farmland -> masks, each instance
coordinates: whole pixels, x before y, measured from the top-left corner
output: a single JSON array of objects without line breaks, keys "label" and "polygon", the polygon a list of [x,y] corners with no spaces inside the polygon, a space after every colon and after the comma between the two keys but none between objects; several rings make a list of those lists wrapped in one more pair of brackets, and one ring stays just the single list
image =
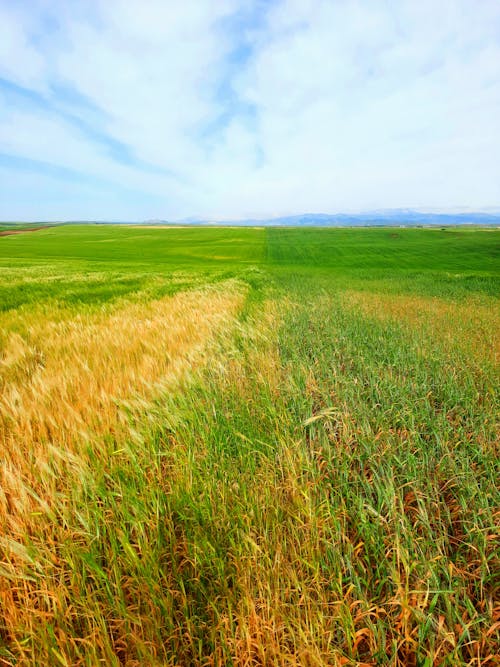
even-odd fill
[{"label": "farmland", "polygon": [[58,227],[0,237],[0,665],[422,665],[496,665],[499,635],[498,332],[500,328],[499,231],[475,229],[351,229],[205,228],[168,229],[92,225]]}]

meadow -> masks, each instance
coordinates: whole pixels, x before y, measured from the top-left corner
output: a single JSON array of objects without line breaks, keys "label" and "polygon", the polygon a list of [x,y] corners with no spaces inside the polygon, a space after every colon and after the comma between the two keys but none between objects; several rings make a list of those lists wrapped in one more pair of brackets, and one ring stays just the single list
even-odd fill
[{"label": "meadow", "polygon": [[500,231],[476,229],[398,229],[160,228],[74,225],[0,237],[0,665],[51,665],[356,666],[491,666],[499,664],[500,615],[499,534],[500,505],[498,448],[500,292]]}]

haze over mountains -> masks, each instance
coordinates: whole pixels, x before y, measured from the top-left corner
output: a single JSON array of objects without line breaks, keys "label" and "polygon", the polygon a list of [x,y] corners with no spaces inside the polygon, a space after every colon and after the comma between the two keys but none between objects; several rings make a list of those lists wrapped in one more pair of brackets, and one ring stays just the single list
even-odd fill
[{"label": "haze over mountains", "polygon": [[261,219],[257,218],[251,218],[235,220],[211,220],[194,218],[173,222],[165,220],[145,220],[143,224],[231,225],[242,226],[254,225],[265,226],[292,226],[296,227],[305,226],[347,226],[388,226],[453,225],[461,225],[470,224],[475,225],[500,226],[500,209],[496,209],[486,212],[426,212],[407,209],[384,209],[384,210],[356,213],[338,213],[334,214],[310,213]]},{"label": "haze over mountains", "polygon": [[[292,215],[261,218],[225,219],[211,219],[193,216],[188,218],[172,220],[161,218],[143,220],[91,219],[54,220],[50,221],[30,220],[28,224],[53,225],[76,224],[124,224],[158,226],[239,226],[330,227],[389,226],[403,226],[407,227],[468,225],[494,227],[500,227],[500,208],[491,208],[483,211],[467,211],[463,210],[442,212],[407,209],[385,209],[372,211],[328,214],[329,213],[304,213]],[[3,221],[3,225],[11,225],[24,224],[20,221]]]}]

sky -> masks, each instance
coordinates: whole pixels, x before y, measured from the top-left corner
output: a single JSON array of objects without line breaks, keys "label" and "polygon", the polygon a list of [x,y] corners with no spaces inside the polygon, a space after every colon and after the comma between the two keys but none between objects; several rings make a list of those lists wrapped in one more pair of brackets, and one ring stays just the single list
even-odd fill
[{"label": "sky", "polygon": [[334,213],[405,207],[439,210],[484,209],[500,206],[500,1],[494,0],[159,0],[0,0],[0,220],[127,220],[203,218],[222,219],[277,216],[310,212]]}]

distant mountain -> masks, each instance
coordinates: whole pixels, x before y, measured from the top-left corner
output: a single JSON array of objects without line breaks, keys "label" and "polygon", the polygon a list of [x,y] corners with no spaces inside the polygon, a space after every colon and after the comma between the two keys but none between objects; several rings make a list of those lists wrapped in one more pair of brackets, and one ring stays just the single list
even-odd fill
[{"label": "distant mountain", "polygon": [[298,227],[302,226],[339,227],[364,226],[406,226],[410,227],[421,226],[472,225],[500,226],[500,210],[495,210],[488,212],[470,212],[442,213],[419,211],[408,209],[387,209],[360,213],[336,214],[306,213],[297,215],[260,219],[255,218],[235,220],[211,220],[191,218],[174,223],[161,220],[148,221],[147,224],[170,224],[211,226],[215,225],[228,226],[285,226]]},{"label": "distant mountain", "polygon": [[[485,211],[478,212],[462,210],[455,212],[438,212],[407,209],[386,209],[357,213],[338,213],[334,214],[314,213],[306,213],[295,215],[270,218],[255,218],[228,220],[212,219],[205,219],[194,217],[174,221],[161,219],[150,219],[142,221],[94,220],[78,220],[33,222],[32,224],[49,225],[86,225],[95,224],[102,225],[111,224],[115,225],[182,226],[272,226],[295,227],[307,226],[324,227],[387,226],[403,226],[408,227],[435,226],[476,225],[495,227],[500,227],[500,208],[492,208]],[[27,224],[19,222],[1,222],[2,225]]]}]

